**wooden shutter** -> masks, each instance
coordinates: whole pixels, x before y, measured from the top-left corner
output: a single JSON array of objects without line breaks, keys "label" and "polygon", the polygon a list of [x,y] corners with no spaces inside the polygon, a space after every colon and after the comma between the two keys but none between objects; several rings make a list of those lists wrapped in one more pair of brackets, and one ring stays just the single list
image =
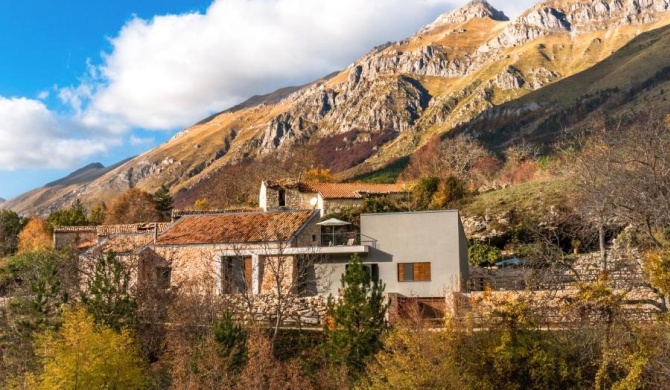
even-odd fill
[{"label": "wooden shutter", "polygon": [[414,263],[414,281],[431,281],[431,262],[422,262],[420,263]]},{"label": "wooden shutter", "polygon": [[246,288],[250,292],[252,288],[253,274],[253,264],[252,257],[250,256],[244,258],[244,263],[243,265],[244,269],[244,273]]}]

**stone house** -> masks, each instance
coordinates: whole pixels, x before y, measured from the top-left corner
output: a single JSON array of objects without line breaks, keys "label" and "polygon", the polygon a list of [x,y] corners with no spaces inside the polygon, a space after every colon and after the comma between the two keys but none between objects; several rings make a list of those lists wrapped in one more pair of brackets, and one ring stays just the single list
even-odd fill
[{"label": "stone house", "polygon": [[259,207],[264,211],[284,209],[319,209],[322,217],[337,212],[347,207],[360,206],[366,197],[390,197],[394,199],[402,199],[408,195],[408,191],[400,184],[341,183],[326,183],[302,182],[291,180],[281,181],[262,181],[259,196]]},{"label": "stone house", "polygon": [[[118,253],[135,266],[134,281],[161,288],[195,285],[200,292],[226,296],[262,297],[288,291],[298,297],[310,298],[306,302],[320,301],[318,311],[322,314],[326,296],[339,294],[340,280],[352,255],[358,254],[374,279],[384,281],[388,296],[418,299],[427,304],[443,309],[446,293],[463,291],[468,274],[467,243],[458,212],[450,211],[362,214],[360,230],[345,231],[346,239],[338,239],[337,228],[349,225],[346,221],[320,222],[320,210],[211,213],[184,214],[172,224],[147,231],[126,229],[126,233],[109,234],[83,253],[82,260],[89,263],[93,256],[110,251]],[[70,231],[60,228],[55,235],[56,242],[64,243]]]}]

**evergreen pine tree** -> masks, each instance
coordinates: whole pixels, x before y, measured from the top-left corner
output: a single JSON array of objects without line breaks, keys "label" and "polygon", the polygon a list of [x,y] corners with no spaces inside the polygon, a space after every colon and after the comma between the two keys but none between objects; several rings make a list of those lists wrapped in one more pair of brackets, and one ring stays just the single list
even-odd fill
[{"label": "evergreen pine tree", "polygon": [[327,311],[332,323],[325,329],[327,337],[326,352],[330,361],[347,367],[351,379],[355,380],[364,368],[366,358],[378,351],[381,346],[380,337],[386,327],[385,318],[388,303],[383,294],[385,286],[381,281],[377,282],[373,281],[371,273],[368,268],[364,267],[358,255],[353,255],[344,274],[341,279],[342,287],[339,300],[335,300],[331,295],[328,300]]},{"label": "evergreen pine tree", "polygon": [[246,363],[248,357],[247,338],[247,334],[240,324],[237,323],[233,320],[231,311],[226,311],[218,322],[214,326],[213,333],[215,339],[219,345],[219,355],[225,359],[229,359],[231,366],[234,370],[239,371],[243,368]]},{"label": "evergreen pine tree", "polygon": [[137,304],[129,291],[130,274],[112,251],[105,256],[98,257],[92,276],[87,281],[86,291],[82,295],[82,302],[97,323],[106,325],[117,331],[134,324]]},{"label": "evergreen pine tree", "polygon": [[171,212],[173,208],[173,199],[169,191],[169,187],[162,185],[154,194],[153,200],[155,205],[155,209],[159,212],[163,220],[169,220],[171,216]]}]

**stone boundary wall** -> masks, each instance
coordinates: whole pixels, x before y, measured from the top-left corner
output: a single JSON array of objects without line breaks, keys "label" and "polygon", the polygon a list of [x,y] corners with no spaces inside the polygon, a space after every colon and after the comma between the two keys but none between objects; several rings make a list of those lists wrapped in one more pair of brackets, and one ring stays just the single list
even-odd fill
[{"label": "stone boundary wall", "polygon": [[[304,326],[313,327],[322,327],[326,321],[327,303],[327,297],[319,296],[311,297],[286,297],[283,322],[282,326],[291,326],[300,327]],[[253,296],[233,295],[222,296],[224,305],[231,307],[236,317],[242,321],[275,323],[276,318],[275,313],[276,295],[272,294],[262,294]]]}]

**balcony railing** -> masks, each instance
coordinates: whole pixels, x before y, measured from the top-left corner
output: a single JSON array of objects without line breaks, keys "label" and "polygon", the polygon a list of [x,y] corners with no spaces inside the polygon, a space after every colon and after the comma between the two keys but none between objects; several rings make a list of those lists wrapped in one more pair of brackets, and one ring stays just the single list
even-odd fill
[{"label": "balcony railing", "polygon": [[362,245],[376,248],[377,240],[362,234],[355,232],[347,232],[345,233],[327,233],[311,235],[311,244],[317,246],[322,247],[345,246],[357,246]]}]

